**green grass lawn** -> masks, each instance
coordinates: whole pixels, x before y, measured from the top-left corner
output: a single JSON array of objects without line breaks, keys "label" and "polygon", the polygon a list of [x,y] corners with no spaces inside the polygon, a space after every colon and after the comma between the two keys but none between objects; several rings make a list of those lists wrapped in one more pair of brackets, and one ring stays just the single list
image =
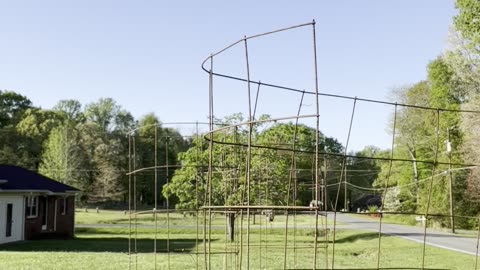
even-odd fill
[{"label": "green grass lawn", "polygon": [[[206,261],[203,253],[204,246],[210,246],[211,254],[205,257],[210,263],[211,269],[233,269],[240,264],[240,256],[242,260],[242,267],[246,266],[247,250],[240,247],[240,231],[237,229],[236,242],[232,243],[226,240],[225,232],[221,229],[211,230],[211,242],[202,243],[203,234],[202,230],[177,228],[173,225],[168,235],[165,229],[159,229],[155,235],[155,230],[139,227],[136,231],[136,254],[128,255],[130,228],[79,228],[76,232],[76,238],[72,240],[43,240],[18,243],[0,246],[0,269],[128,269],[129,265],[134,269],[153,269],[156,259],[157,269],[198,269],[203,269]],[[352,230],[338,230],[335,240],[335,267],[344,269],[377,267],[378,233]],[[251,229],[250,269],[283,269],[284,261],[285,230],[264,225]],[[422,245],[417,243],[391,236],[383,236],[382,240],[381,267],[421,267]],[[313,230],[306,228],[289,231],[287,242],[287,269],[311,269],[313,264]],[[426,267],[438,269],[474,269],[475,257],[469,255],[427,246]],[[331,268],[333,248],[333,234],[330,232],[319,237],[318,258],[318,268],[325,268],[327,262]],[[153,254],[154,241],[157,237],[157,256]],[[135,242],[132,238],[130,250],[135,251]],[[244,228],[243,243],[247,242],[246,230]],[[171,252],[167,254],[167,241]]]},{"label": "green grass lawn", "polygon": [[[158,231],[153,230],[154,218],[152,214],[139,215],[137,221],[138,227],[129,227],[129,217],[121,211],[112,211],[102,210],[98,214],[93,209],[88,212],[80,211],[76,213],[77,224],[103,224],[104,228],[76,228],[76,239],[68,240],[41,240],[9,244],[0,246],[0,269],[121,269],[154,269],[155,262],[158,269],[203,269],[207,265],[214,269],[239,269],[240,264],[246,269],[247,259],[247,234],[246,217],[241,230],[241,220],[237,218],[236,223],[237,227],[234,242],[230,242],[226,233],[224,216],[218,214],[212,217],[213,230],[204,232],[210,241],[203,242],[203,219],[179,213],[169,213],[170,228],[167,232],[165,212],[157,216]],[[310,215],[289,216],[289,228],[285,242],[285,216],[277,215],[273,222],[269,222],[263,217],[257,215],[255,224],[251,221],[250,232],[250,248],[249,257],[250,269],[283,269],[285,262],[288,269],[312,269],[314,249],[314,217]],[[376,268],[378,255],[378,235],[374,232],[342,229],[337,231],[335,239],[335,268],[343,269],[364,268]],[[393,236],[382,236],[381,267],[407,267],[420,268],[422,263],[422,245]],[[425,267],[436,269],[474,269],[475,257],[469,255],[427,246]],[[333,257],[333,232],[319,232],[317,266],[320,270],[326,267],[331,268]],[[155,238],[157,243],[157,255],[153,254]],[[116,228],[108,227],[108,223],[121,226]],[[203,254],[206,247],[210,254]],[[285,243],[287,248],[285,258]],[[324,221],[321,217],[319,224]],[[200,225],[196,228],[197,221]]]},{"label": "green grass lawn", "polygon": [[[130,217],[126,212],[115,210],[99,210],[99,214],[93,209],[88,209],[88,213],[82,209],[77,209],[75,220],[76,224],[123,224],[136,223],[140,225],[154,225],[154,214],[137,214],[136,221],[134,216]],[[170,213],[168,218],[171,226],[180,225],[196,225],[197,217],[192,214],[183,215],[181,211]],[[295,224],[299,226],[313,226],[315,223],[315,219],[314,215],[300,214],[288,216],[290,226],[294,226]],[[251,214],[251,226],[258,226],[267,223],[265,215],[255,215]],[[268,223],[269,225],[274,227],[285,226],[286,220],[286,215],[276,215],[273,221]],[[212,225],[225,225],[226,221],[225,216],[221,214],[217,214],[213,216],[211,221]],[[159,213],[157,216],[157,224],[162,225],[167,225],[167,213]],[[319,224],[325,224],[325,218],[319,217]],[[198,220],[199,224],[203,224],[203,218],[200,216]],[[328,224],[333,224],[333,221],[328,221]],[[246,220],[246,213],[243,218]],[[340,225],[342,223],[338,222],[336,223]]]}]

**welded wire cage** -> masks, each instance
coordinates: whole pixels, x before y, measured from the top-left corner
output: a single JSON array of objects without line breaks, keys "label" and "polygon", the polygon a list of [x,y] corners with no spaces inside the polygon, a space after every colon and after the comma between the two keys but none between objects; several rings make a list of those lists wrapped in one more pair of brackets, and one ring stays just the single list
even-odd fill
[{"label": "welded wire cage", "polygon": [[[454,215],[453,208],[454,201],[452,180],[455,175],[477,169],[477,165],[452,161],[452,146],[440,141],[448,116],[465,114],[478,115],[477,111],[456,110],[388,102],[319,92],[315,21],[244,38],[209,56],[201,65],[209,79],[209,123],[184,123],[196,127],[190,150],[190,157],[170,162],[168,156],[169,136],[164,134],[164,140],[158,133],[158,125],[139,128],[152,130],[143,135],[137,130],[130,134],[129,203],[130,213],[129,268],[186,269],[442,269],[428,256],[437,252],[428,246],[428,238],[433,236],[427,229],[432,223],[453,224],[459,221],[478,225],[478,217]],[[255,41],[301,29],[310,36],[311,47],[309,68],[311,72],[308,88],[302,89],[253,79],[252,62],[249,49]],[[389,108],[391,113],[391,149],[380,157],[372,152],[361,155],[352,154],[349,147],[356,118],[364,107],[383,106]],[[405,158],[395,152],[398,129],[402,127],[398,119],[405,116],[407,110],[414,115],[430,115],[432,131],[424,137],[433,138],[434,144],[422,145],[421,138],[416,144],[432,151],[430,159]],[[325,102],[340,101],[348,115],[343,126],[346,138],[342,145],[321,133],[322,120],[333,116],[326,112],[321,113],[321,99]],[[415,217],[422,227],[421,237],[402,242],[400,251],[391,235],[403,234],[394,227],[385,225],[384,219],[389,216]],[[136,242],[142,235],[142,218],[145,214],[151,217],[155,236],[152,246],[153,254],[140,253]],[[153,209],[141,209],[137,195],[138,178],[142,176],[155,183]],[[230,74],[214,69],[215,63],[231,50],[239,49],[243,52],[243,65],[233,65],[241,71]],[[419,170],[428,171],[428,177],[407,183],[391,183],[397,167],[413,165]],[[189,181],[182,186],[189,200],[176,199],[162,192],[176,174],[189,173]],[[295,113],[288,115],[260,115],[263,103],[275,103],[275,96],[288,92],[289,106],[282,111]],[[154,140],[151,166],[138,168],[136,152],[142,137]],[[362,185],[350,179],[370,179],[372,172],[358,169],[358,164],[374,162],[383,169],[384,175],[375,175],[383,179],[377,187]],[[398,196],[400,188],[413,194],[425,206],[413,212],[395,205],[398,200],[388,198]],[[353,216],[375,218],[370,227],[352,227],[345,212]],[[472,246],[469,259],[473,269],[477,269],[478,241],[478,237],[469,240]],[[230,99],[231,104],[216,104],[217,96],[233,89],[238,90]],[[440,206],[431,203],[434,190],[444,190],[446,202]],[[400,252],[411,253],[408,261],[396,261],[394,254]],[[214,118],[217,107],[225,114],[225,106],[230,116],[223,119]],[[243,109],[243,114],[228,110],[229,105]],[[355,203],[352,198],[364,198],[369,202]],[[199,132],[198,125],[208,126],[208,131]],[[375,241],[375,245],[361,244],[366,240]],[[365,209],[365,205],[376,206],[375,210]],[[160,161],[160,155],[168,155]]]}]

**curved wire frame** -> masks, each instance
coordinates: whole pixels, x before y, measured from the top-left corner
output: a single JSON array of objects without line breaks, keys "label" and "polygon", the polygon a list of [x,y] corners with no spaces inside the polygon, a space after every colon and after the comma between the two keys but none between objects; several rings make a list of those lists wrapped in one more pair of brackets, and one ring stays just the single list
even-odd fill
[{"label": "curved wire frame", "polygon": [[[197,139],[203,139],[208,148],[199,150],[208,152],[208,164],[195,164],[199,177],[195,179],[196,190],[201,189],[205,193],[196,195],[197,200],[195,209],[182,209],[182,213],[190,211],[195,214],[195,250],[185,253],[196,255],[194,262],[195,269],[404,269],[440,269],[426,267],[428,236],[428,222],[435,218],[459,219],[470,219],[478,223],[478,217],[439,213],[432,213],[430,208],[433,191],[442,176],[458,171],[474,169],[480,165],[439,160],[439,132],[442,113],[467,113],[478,114],[480,111],[434,108],[318,92],[318,81],[315,20],[311,22],[243,38],[212,54],[203,61],[202,68],[209,76],[209,121],[201,123],[196,122],[162,123],[160,126],[186,124],[197,126]],[[155,222],[155,243],[154,247],[155,269],[157,269],[157,214],[166,214],[168,270],[171,266],[170,256],[180,254],[170,248],[170,214],[175,212],[170,206],[168,197],[165,209],[158,209],[158,170],[166,170],[166,183],[169,178],[169,172],[192,165],[170,164],[158,164],[158,124],[133,130],[129,134],[129,222],[130,226],[129,243],[129,266],[137,268],[138,216],[154,214]],[[409,187],[426,182],[427,208],[414,212],[389,211],[383,210],[378,213],[378,227],[373,231],[378,244],[375,250],[375,265],[369,264],[370,268],[357,264],[352,268],[344,268],[352,265],[339,258],[339,252],[344,253],[345,240],[338,236],[345,231],[337,216],[342,212],[348,211],[347,192],[362,192],[379,195],[383,207],[388,192],[395,188]],[[251,80],[250,62],[248,44],[256,39],[311,26],[312,34],[313,75],[312,90],[305,91],[292,87]],[[392,106],[394,118],[389,157],[357,156],[349,154],[349,144],[358,103],[372,103]],[[435,133],[435,145],[432,159],[422,160],[394,157],[398,124],[397,119],[399,108],[410,108],[430,111],[436,114]],[[423,218],[423,239],[421,243],[421,255],[415,267],[406,267],[403,261],[394,262],[395,267],[382,267],[386,254],[385,234],[393,234],[385,231],[384,218],[388,215],[409,215]],[[352,107],[346,143],[341,153],[333,153],[320,148],[321,142],[319,100],[323,97],[352,100]],[[213,82],[216,77],[243,82],[246,88],[248,120],[240,123],[219,123],[214,120],[215,107]],[[255,117],[260,87],[268,87],[301,95],[297,115],[258,120]],[[386,162],[388,168],[384,186],[375,188],[356,185],[347,181],[348,160],[354,159]],[[246,78],[214,72],[214,60],[225,52],[236,46],[244,47]],[[155,128],[155,154],[153,167],[136,168],[136,141],[137,131],[143,128]],[[294,121],[294,132],[288,142],[281,144],[259,141],[255,133],[255,126],[268,123],[273,124]],[[420,181],[403,185],[391,185],[393,170],[399,163],[413,163],[431,166],[431,176]],[[154,170],[155,192],[155,204],[153,210],[138,210],[137,205],[137,174]],[[279,187],[272,184],[279,176],[274,174],[268,164],[260,168],[252,167],[253,162],[268,154],[287,160],[288,166],[283,177],[285,190],[274,190]],[[313,119],[315,123],[313,148],[304,149],[298,145],[298,128],[302,119]],[[312,179],[302,179],[298,163],[301,157],[308,157],[311,167],[308,176]],[[303,186],[312,191],[309,206],[299,205],[298,192]],[[301,109],[306,95],[315,100],[315,114],[302,114]],[[327,174],[330,160],[335,160],[338,164],[333,185]],[[268,197],[274,193],[283,194],[283,199],[277,202]],[[199,137],[198,124],[207,125],[209,129]],[[478,246],[479,240],[477,236],[474,266],[477,270]],[[281,217],[281,223],[271,223],[275,216]],[[328,194],[331,189],[335,190],[333,200]],[[257,86],[257,94],[253,95],[252,85]],[[439,173],[440,168],[448,165],[448,169]],[[242,138],[237,138],[238,130],[242,130]],[[358,216],[369,215],[358,212]],[[233,139],[225,134],[233,135]]]}]

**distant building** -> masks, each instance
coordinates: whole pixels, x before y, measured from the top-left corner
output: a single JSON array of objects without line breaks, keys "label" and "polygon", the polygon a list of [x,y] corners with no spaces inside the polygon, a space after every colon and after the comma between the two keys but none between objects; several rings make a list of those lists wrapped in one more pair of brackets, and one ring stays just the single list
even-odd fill
[{"label": "distant building", "polygon": [[25,240],[52,238],[73,238],[74,232],[75,196],[79,190],[51,179],[29,170],[20,167],[8,165],[0,165],[0,244]]}]

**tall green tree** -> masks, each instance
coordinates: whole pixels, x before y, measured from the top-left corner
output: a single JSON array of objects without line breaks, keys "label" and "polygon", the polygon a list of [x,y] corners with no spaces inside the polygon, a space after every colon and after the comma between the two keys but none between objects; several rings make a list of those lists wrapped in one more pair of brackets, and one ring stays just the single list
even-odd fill
[{"label": "tall green tree", "polygon": [[456,28],[462,35],[462,37],[468,40],[468,47],[474,54],[479,55],[480,53],[480,2],[477,0],[456,0],[456,7],[459,11],[457,16],[454,17],[454,23]]},{"label": "tall green tree", "polygon": [[[465,90],[466,95],[466,99],[462,106],[463,109],[476,111],[480,110],[480,7],[480,2],[473,0],[456,0],[456,7],[458,10],[458,15],[454,17],[454,22],[455,30],[451,31],[453,34],[451,39],[452,47],[446,54],[447,63],[451,68]],[[478,157],[480,154],[478,139],[480,132],[478,128],[478,115],[475,113],[464,113],[461,118],[460,125],[460,131],[464,134],[462,147],[464,160],[468,163],[479,164],[480,160]],[[466,185],[465,194],[458,194],[464,201],[464,205],[459,206],[464,210],[470,210],[467,214],[476,215],[480,204],[480,200],[478,195],[480,190],[480,173],[478,169],[474,168],[469,171]],[[477,207],[470,207],[473,205]]]},{"label": "tall green tree", "polygon": [[28,98],[24,96],[11,91],[4,91],[0,90],[0,163],[5,164],[9,164],[21,166],[30,169],[36,170],[38,166],[40,148],[31,139],[26,136],[21,134],[16,127],[21,120],[26,110],[33,108],[32,103]]},{"label": "tall green tree", "polygon": [[[292,123],[278,123],[270,127],[255,126],[252,130],[252,144],[250,165],[250,203],[266,205],[308,205],[312,199],[315,192],[313,181],[314,169],[315,129],[304,125],[296,125]],[[248,144],[249,131],[247,126],[234,126],[215,133],[213,136],[212,163],[211,183],[207,181],[207,167],[209,160],[209,144],[201,134],[194,141],[194,146],[185,152],[179,154],[179,161],[182,165],[181,169],[177,170],[171,182],[164,189],[164,195],[175,197],[178,201],[177,208],[193,208],[197,205],[207,204],[222,205],[241,205],[247,203],[248,192],[247,185],[246,165],[248,161],[248,151],[244,146]],[[320,134],[320,150],[332,153],[339,154],[343,147],[335,140]],[[220,122],[228,121],[231,125],[242,121],[241,115],[235,115]],[[339,166],[339,159],[329,158],[330,167]],[[322,155],[321,164],[327,155]],[[212,196],[206,196],[209,192]]]},{"label": "tall green tree", "polygon": [[147,171],[137,174],[137,195],[141,203],[146,204],[150,204],[154,203],[155,195],[155,181],[158,181],[157,188],[157,199],[159,204],[165,206],[166,200],[161,196],[164,184],[171,180],[175,170],[175,165],[178,164],[177,157],[179,151],[185,151],[186,146],[183,137],[177,130],[163,127],[156,114],[151,113],[142,117],[138,123],[138,129],[134,136],[136,145],[135,150],[136,168],[155,167],[155,158],[157,161],[157,165],[163,167],[157,169],[157,180],[153,171]]},{"label": "tall green tree", "polygon": [[84,121],[85,117],[83,112],[82,111],[82,107],[81,103],[77,100],[70,99],[68,100],[62,100],[58,101],[56,105],[51,109],[61,114],[66,120],[75,124],[77,124]]},{"label": "tall green tree", "polygon": [[25,96],[16,93],[11,91],[4,91],[0,90],[0,128],[2,128],[10,125],[15,126],[21,119],[24,112],[28,109],[33,107],[31,101]]},{"label": "tall green tree", "polygon": [[96,102],[88,104],[85,108],[85,116],[88,121],[95,123],[106,133],[114,129],[116,123],[115,121],[116,117],[122,108],[111,98],[101,98]]},{"label": "tall green tree", "polygon": [[82,190],[86,190],[89,184],[87,176],[88,167],[86,165],[86,157],[82,148],[78,143],[80,135],[78,131],[67,126],[61,126],[52,130],[48,139],[45,144],[44,151],[42,157],[42,161],[39,168],[40,173],[58,181],[74,186]]}]

